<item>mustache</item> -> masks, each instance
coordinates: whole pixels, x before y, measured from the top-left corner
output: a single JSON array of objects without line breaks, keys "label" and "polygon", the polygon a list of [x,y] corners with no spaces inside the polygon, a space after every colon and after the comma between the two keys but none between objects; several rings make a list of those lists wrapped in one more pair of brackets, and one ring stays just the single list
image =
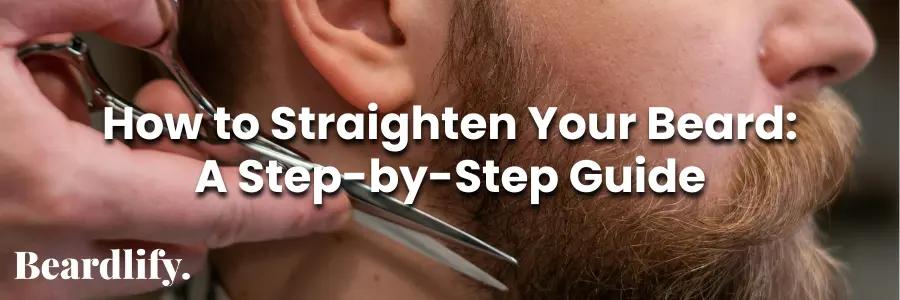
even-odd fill
[{"label": "mustache", "polygon": [[[684,218],[697,205],[683,201],[672,202],[660,197],[650,200],[654,203],[641,217],[648,220],[660,220],[659,231],[663,227],[672,228],[673,219],[679,219],[676,228],[695,236],[694,243],[703,242],[705,236],[718,248],[739,248],[784,236],[793,231],[806,221],[809,215],[827,206],[836,198],[849,174],[855,152],[859,144],[859,124],[855,115],[843,99],[834,90],[823,90],[816,99],[791,101],[784,105],[785,113],[794,112],[799,116],[793,127],[799,138],[792,141],[766,141],[755,138],[748,139],[738,152],[734,172],[730,178],[728,196],[724,199],[700,199],[700,201],[712,201],[713,208],[695,212],[692,218]],[[622,161],[621,155],[613,160]],[[654,226],[652,221],[648,226]]]},{"label": "mustache", "polygon": [[806,220],[809,215],[834,201],[850,172],[852,161],[859,144],[859,124],[857,118],[843,99],[833,90],[822,90],[817,99],[792,101],[785,105],[785,112],[797,112],[798,118],[794,129],[798,136],[797,140],[775,143],[753,140],[742,149],[731,189],[732,200],[726,203],[725,213],[705,221],[736,236],[741,236],[751,242],[774,236],[783,236]]},{"label": "mustache", "polygon": [[691,212],[675,205],[662,205],[641,216],[639,232],[646,232],[640,254],[631,256],[633,267],[628,267],[635,275],[664,274],[672,281],[661,293],[679,298],[708,297],[722,293],[724,289],[735,298],[758,299],[776,298],[823,299],[838,297],[841,289],[838,263],[818,244],[813,213],[826,207],[836,198],[849,174],[856,149],[859,143],[859,123],[849,106],[833,90],[825,90],[815,100],[799,100],[785,103],[785,112],[796,112],[799,118],[793,126],[798,137],[795,141],[768,142],[757,139],[750,140],[739,150],[737,165],[730,183],[730,199],[702,199],[715,202],[718,207],[703,213]]}]

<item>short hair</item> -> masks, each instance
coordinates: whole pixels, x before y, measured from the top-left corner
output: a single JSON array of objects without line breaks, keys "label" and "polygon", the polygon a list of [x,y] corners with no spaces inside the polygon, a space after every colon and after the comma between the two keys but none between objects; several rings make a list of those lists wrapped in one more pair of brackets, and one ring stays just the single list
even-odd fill
[{"label": "short hair", "polygon": [[273,0],[192,0],[180,2],[180,31],[178,39],[178,51],[190,72],[210,96],[220,105],[228,107],[234,104],[240,88],[246,82],[248,73],[256,72],[255,62],[259,52],[259,45],[264,41],[265,37],[261,30],[270,18],[267,14],[268,5],[273,5]]}]

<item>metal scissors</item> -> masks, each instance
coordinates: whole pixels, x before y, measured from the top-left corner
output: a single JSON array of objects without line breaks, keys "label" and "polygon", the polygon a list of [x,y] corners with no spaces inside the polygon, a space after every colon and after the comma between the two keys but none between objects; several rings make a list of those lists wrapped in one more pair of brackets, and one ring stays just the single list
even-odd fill
[{"label": "metal scissors", "polygon": [[[511,264],[517,264],[516,259],[468,233],[422,211],[407,205],[387,194],[372,192],[370,187],[358,181],[342,180],[341,187],[349,196],[354,205],[354,220],[364,226],[484,284],[505,292],[507,287],[489,274],[450,249],[439,240],[455,243],[484,253]],[[83,40],[76,37],[65,43],[42,43],[27,45],[18,50],[19,59],[35,56],[51,56],[62,59],[78,73],[82,85],[89,93],[85,101],[88,108],[94,112],[108,106],[121,115],[126,107],[132,108],[135,119],[145,112],[114,92],[99,73],[91,58],[88,46]],[[205,115],[203,126],[209,132],[215,125],[211,118],[218,107],[199,87],[179,58],[176,45],[178,30],[178,0],[162,0],[158,2],[168,25],[168,30],[160,41],[151,46],[140,49],[155,56],[168,70],[199,112]],[[264,135],[260,135],[253,139],[239,142],[243,147],[262,158],[277,161],[286,167],[302,167],[310,171],[318,165],[310,161],[304,154],[290,146],[283,145]],[[212,139],[208,134],[203,134],[201,138]]]}]

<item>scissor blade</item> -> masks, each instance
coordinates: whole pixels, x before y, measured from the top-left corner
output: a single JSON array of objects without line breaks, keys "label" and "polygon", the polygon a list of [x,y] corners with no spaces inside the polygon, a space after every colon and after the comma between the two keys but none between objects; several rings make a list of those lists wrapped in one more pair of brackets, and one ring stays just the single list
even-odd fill
[{"label": "scissor blade", "polygon": [[358,210],[354,210],[353,215],[355,221],[401,244],[451,268],[477,281],[502,291],[508,291],[507,286],[433,238],[421,233],[398,225]]},{"label": "scissor blade", "polygon": [[[355,200],[383,211],[387,214],[378,216],[393,222],[405,221],[428,233],[435,234],[445,238],[449,241],[480,251],[510,263],[517,264],[517,260],[513,257],[464,231],[413,207],[405,205],[400,201],[386,194],[372,192],[370,187],[360,182],[343,180],[341,184],[342,188]],[[286,165],[302,167],[311,171],[316,165],[290,152],[290,150],[258,136],[255,140],[242,142],[245,146],[264,156],[275,159]]]},{"label": "scissor blade", "polygon": [[367,205],[375,207],[386,213],[384,215],[376,214],[377,216],[399,224],[414,224],[408,229],[421,229],[423,233],[436,235],[445,238],[449,241],[487,254],[513,264],[517,264],[516,259],[502,251],[468,233],[445,222],[425,212],[404,204],[390,195],[372,192],[370,187],[357,181],[343,181],[341,187],[355,200],[360,201]]}]

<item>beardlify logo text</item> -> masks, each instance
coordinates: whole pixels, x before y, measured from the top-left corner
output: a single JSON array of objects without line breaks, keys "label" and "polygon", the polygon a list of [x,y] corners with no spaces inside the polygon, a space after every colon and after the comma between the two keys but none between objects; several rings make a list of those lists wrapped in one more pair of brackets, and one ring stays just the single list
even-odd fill
[{"label": "beardlify logo text", "polygon": [[[165,250],[159,249],[152,250],[149,254],[143,249],[110,249],[111,256],[103,258],[41,258],[37,253],[25,251],[15,252],[16,260],[16,280],[92,280],[96,279],[109,280],[162,280],[162,286],[170,286],[174,284],[182,259],[164,258],[166,254]],[[190,273],[182,273],[180,277],[184,280],[190,279]],[[160,276],[161,270],[165,272],[166,280]]]}]

